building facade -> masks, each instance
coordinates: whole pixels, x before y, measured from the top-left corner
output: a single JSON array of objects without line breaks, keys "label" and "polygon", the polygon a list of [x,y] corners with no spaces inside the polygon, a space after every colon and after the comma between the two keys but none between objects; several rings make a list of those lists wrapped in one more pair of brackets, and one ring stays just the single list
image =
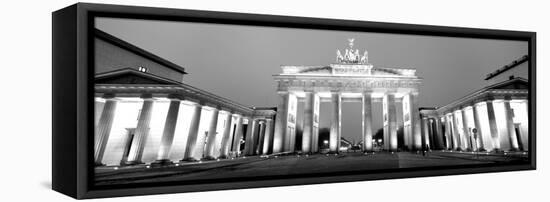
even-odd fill
[{"label": "building facade", "polygon": [[[368,62],[368,55],[366,51],[361,55],[357,49],[353,50],[353,39],[349,39],[349,47],[344,53],[337,51],[336,63],[325,66],[282,66],[282,73],[274,76],[277,86],[278,100],[273,147],[273,152],[294,152],[296,141],[296,117],[298,102],[304,102],[303,131],[301,146],[303,153],[313,153],[318,152],[318,141],[319,117],[324,115],[319,113],[319,106],[321,102],[330,102],[332,110],[329,145],[330,152],[337,153],[340,147],[341,131],[341,112],[342,102],[362,102],[362,138],[364,143],[363,150],[368,152],[372,150],[373,136],[372,119],[377,118],[383,119],[384,127],[384,149],[394,151],[398,149],[397,131],[398,127],[396,117],[402,115],[405,132],[405,145],[411,149],[420,149],[421,145],[420,130],[420,121],[418,111],[418,87],[421,83],[422,79],[417,76],[415,69],[393,68],[376,67]],[[383,114],[373,114],[372,106],[373,102],[383,102]],[[398,114],[395,107],[403,106],[403,114]]]},{"label": "building facade", "polygon": [[528,140],[529,135],[528,122],[528,105],[529,81],[525,79],[528,74],[528,55],[522,57],[486,76],[487,86],[444,106],[436,108],[421,108],[422,124],[422,133],[426,140],[424,144],[425,148],[463,151],[529,151]]},{"label": "building facade", "polygon": [[[272,150],[275,109],[248,107],[184,83],[183,76],[187,74],[183,68],[106,33],[96,30],[95,47],[96,54],[95,63],[95,129],[94,156],[96,165],[129,165],[144,164],[161,165],[179,161],[196,161],[249,155],[266,154]],[[240,147],[244,141],[244,148]]]}]

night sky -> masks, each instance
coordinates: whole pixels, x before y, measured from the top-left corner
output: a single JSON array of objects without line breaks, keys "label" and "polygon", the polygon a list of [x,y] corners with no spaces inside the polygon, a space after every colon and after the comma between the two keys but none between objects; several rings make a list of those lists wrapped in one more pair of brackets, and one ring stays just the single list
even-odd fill
[{"label": "night sky", "polygon": [[[336,50],[347,48],[347,38],[355,38],[355,47],[362,52],[367,49],[369,53],[369,62],[376,67],[409,68],[417,69],[417,75],[424,79],[420,89],[419,101],[421,107],[431,107],[445,105],[476,90],[486,86],[485,75],[528,53],[528,43],[523,41],[513,41],[389,34],[285,28],[157,21],[100,18],[95,21],[97,28],[122,39],[185,68],[189,74],[184,77],[184,82],[248,106],[276,106],[276,83],[271,76],[281,72],[280,65],[327,65],[335,62]],[[361,136],[361,103],[344,103],[342,111],[342,134],[347,139],[359,141]],[[321,127],[330,127],[328,104],[324,103],[321,107]],[[373,126],[375,130],[381,127],[381,106],[375,107],[380,118],[374,120]]]}]

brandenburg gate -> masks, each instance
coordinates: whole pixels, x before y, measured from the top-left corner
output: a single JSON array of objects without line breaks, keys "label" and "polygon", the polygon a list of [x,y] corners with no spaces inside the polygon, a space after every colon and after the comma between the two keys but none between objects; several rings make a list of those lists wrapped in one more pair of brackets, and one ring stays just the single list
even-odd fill
[{"label": "brandenburg gate", "polygon": [[[330,153],[338,153],[340,148],[341,130],[341,108],[343,102],[362,102],[362,129],[363,151],[368,152],[373,151],[373,129],[372,122],[373,118],[383,118],[383,134],[384,150],[396,151],[398,147],[397,131],[398,127],[397,118],[398,114],[397,107],[403,107],[404,145],[411,150],[421,150],[421,133],[418,100],[418,87],[421,83],[422,79],[417,76],[415,69],[393,68],[376,67],[368,62],[368,51],[361,54],[358,49],[353,49],[354,39],[349,39],[349,48],[343,53],[337,50],[336,62],[327,66],[281,66],[283,72],[273,76],[277,84],[278,101],[273,144],[273,153],[294,152],[296,140],[296,117],[298,102],[304,102],[303,131],[301,148],[303,153],[314,153],[319,152],[318,144],[319,128],[320,106],[320,102],[330,102],[331,106],[329,149]],[[382,116],[373,114],[373,106],[374,102],[382,102],[383,110]]]}]

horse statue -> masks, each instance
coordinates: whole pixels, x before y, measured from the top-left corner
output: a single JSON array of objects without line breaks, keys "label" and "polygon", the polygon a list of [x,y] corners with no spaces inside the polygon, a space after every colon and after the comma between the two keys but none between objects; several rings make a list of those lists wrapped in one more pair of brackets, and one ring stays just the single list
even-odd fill
[{"label": "horse statue", "polygon": [[341,50],[337,50],[337,51],[336,55],[337,53],[336,62],[339,63],[343,62],[344,58],[344,55],[343,57],[340,51]]},{"label": "horse statue", "polygon": [[359,62],[360,56],[359,50],[357,49],[356,48],[354,55],[353,62],[355,63]]},{"label": "horse statue", "polygon": [[366,49],[363,55],[360,60],[361,65],[362,64],[364,64],[368,63],[368,53]]}]

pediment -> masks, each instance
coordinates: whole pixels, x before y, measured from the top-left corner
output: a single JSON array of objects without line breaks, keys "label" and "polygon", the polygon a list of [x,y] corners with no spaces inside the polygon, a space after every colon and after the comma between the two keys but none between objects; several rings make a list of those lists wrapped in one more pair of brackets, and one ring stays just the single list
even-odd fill
[{"label": "pediment", "polygon": [[511,80],[510,80],[499,83],[492,86],[488,89],[529,89],[529,85],[528,81],[522,78],[516,78]]},{"label": "pediment", "polygon": [[178,84],[180,83],[166,78],[161,77],[148,73],[138,71],[130,68],[125,69],[117,70],[116,71],[96,74],[95,79],[95,84],[147,84],[168,85]]}]

